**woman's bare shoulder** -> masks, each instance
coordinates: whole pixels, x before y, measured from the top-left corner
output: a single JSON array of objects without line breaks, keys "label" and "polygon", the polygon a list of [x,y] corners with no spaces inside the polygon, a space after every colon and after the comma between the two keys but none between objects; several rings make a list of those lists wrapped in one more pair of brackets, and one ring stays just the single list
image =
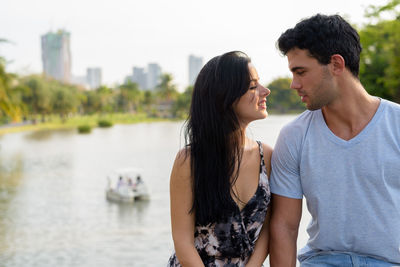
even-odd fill
[{"label": "woman's bare shoulder", "polygon": [[181,165],[185,165],[189,164],[190,166],[190,148],[186,147],[181,149],[180,149],[176,155],[175,162],[175,164]]},{"label": "woman's bare shoulder", "polygon": [[179,150],[176,156],[171,174],[171,181],[181,181],[190,179],[190,150],[189,148],[184,148],[180,150]]}]

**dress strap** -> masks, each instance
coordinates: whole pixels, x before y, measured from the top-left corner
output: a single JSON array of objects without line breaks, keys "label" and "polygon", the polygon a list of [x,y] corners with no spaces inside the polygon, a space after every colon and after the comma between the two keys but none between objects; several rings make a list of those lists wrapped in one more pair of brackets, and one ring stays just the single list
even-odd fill
[{"label": "dress strap", "polygon": [[259,147],[259,151],[261,160],[260,161],[260,173],[262,172],[263,168],[264,167],[265,167],[263,148],[262,143],[260,141],[256,141]]}]

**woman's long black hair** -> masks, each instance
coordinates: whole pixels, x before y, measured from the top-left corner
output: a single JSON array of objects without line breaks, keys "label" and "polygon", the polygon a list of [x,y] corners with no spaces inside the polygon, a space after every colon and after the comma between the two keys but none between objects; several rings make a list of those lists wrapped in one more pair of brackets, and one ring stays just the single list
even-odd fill
[{"label": "woman's long black hair", "polygon": [[203,225],[216,222],[224,219],[237,207],[231,196],[231,189],[237,178],[242,155],[242,146],[244,138],[238,119],[233,108],[234,103],[247,92],[251,81],[248,65],[251,59],[241,51],[233,51],[211,59],[201,70],[194,85],[190,111],[185,130],[185,142],[190,152],[193,198],[193,204],[191,212],[195,212],[196,224]]}]

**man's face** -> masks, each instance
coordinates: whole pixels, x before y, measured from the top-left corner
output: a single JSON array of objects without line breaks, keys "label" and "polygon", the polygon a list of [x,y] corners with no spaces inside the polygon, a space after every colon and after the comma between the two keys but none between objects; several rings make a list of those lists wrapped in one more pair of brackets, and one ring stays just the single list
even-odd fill
[{"label": "man's face", "polygon": [[292,73],[293,77],[291,88],[297,91],[298,95],[301,97],[301,101],[306,104],[307,109],[312,110],[317,110],[332,102],[336,95],[333,78],[329,71],[328,65],[321,65],[317,60],[309,55],[307,50],[295,48],[286,53],[288,59],[289,67]]}]

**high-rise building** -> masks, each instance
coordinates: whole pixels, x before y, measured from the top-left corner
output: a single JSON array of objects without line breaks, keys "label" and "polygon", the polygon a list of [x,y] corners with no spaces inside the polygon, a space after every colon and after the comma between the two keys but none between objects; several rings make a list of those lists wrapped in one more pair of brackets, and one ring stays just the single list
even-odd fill
[{"label": "high-rise building", "polygon": [[144,69],[144,68],[137,67],[133,67],[133,74],[131,77],[131,81],[138,84],[139,88],[142,90],[146,90],[147,88],[147,75]]},{"label": "high-rise building", "polygon": [[69,83],[71,80],[71,63],[70,40],[70,33],[63,30],[58,30],[56,33],[50,32],[46,34],[41,36],[41,42],[42,56],[43,70],[44,74],[62,82]]},{"label": "high-rise building", "polygon": [[150,63],[148,64],[147,75],[147,89],[152,90],[154,90],[159,83],[160,82],[161,74],[161,67],[156,63]]},{"label": "high-rise building", "polygon": [[86,80],[88,85],[90,89],[96,89],[100,87],[102,82],[102,73],[101,68],[87,68]]},{"label": "high-rise building", "polygon": [[189,85],[193,85],[200,71],[203,66],[203,60],[201,57],[197,57],[193,55],[189,55],[188,61],[189,63]]}]

